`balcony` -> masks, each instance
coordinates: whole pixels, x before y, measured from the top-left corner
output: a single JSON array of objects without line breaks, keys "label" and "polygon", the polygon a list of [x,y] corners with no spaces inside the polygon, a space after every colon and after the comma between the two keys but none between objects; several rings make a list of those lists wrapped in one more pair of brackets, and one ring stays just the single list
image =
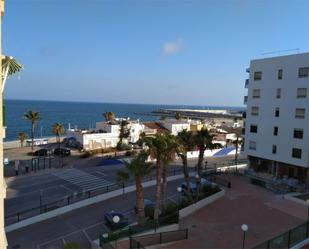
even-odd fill
[{"label": "balcony", "polygon": [[245,82],[245,88],[248,88],[249,83],[249,79],[246,79]]},{"label": "balcony", "polygon": [[244,104],[247,104],[248,98],[248,96],[244,96]]},{"label": "balcony", "polygon": [[245,120],[246,116],[246,112],[243,112],[242,114],[242,118],[244,118]]},{"label": "balcony", "polygon": [[246,68],[246,72],[249,73],[250,73],[250,68]]}]

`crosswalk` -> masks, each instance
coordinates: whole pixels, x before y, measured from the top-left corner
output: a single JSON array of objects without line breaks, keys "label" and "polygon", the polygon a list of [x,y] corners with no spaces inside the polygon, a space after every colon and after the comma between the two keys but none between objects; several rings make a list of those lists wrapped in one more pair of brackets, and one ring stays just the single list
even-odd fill
[{"label": "crosswalk", "polygon": [[106,180],[77,169],[69,169],[59,172],[54,172],[53,175],[72,184],[77,186],[82,189],[88,191],[88,190],[92,190],[102,188],[108,185],[112,185],[110,184],[112,183]]}]

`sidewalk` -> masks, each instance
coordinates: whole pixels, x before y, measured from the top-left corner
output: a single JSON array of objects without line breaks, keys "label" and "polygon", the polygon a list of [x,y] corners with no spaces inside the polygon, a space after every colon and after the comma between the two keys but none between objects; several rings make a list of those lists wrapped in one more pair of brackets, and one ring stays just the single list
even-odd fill
[{"label": "sidewalk", "polygon": [[226,196],[180,221],[181,228],[189,228],[189,240],[179,241],[169,245],[158,245],[157,248],[164,248],[168,249],[173,248],[181,249],[208,248],[241,248],[242,244],[243,234],[240,227],[244,223],[248,225],[249,229],[246,236],[246,243],[245,248],[250,248],[303,223],[307,216],[307,207],[298,204],[282,198],[282,196],[278,196],[261,187],[251,184],[247,178],[243,176],[221,176],[231,179],[232,183],[232,190],[226,190]]}]

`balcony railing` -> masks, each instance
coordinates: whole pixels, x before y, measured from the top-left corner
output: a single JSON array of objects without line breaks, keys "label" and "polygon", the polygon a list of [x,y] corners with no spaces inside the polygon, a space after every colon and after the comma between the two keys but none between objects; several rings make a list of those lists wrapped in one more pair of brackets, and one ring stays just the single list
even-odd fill
[{"label": "balcony railing", "polygon": [[247,104],[248,98],[248,96],[244,96],[244,104]]},{"label": "balcony railing", "polygon": [[249,83],[249,79],[246,79],[245,82],[245,88],[248,88]]},{"label": "balcony railing", "polygon": [[6,109],[4,104],[2,107],[3,114],[2,112],[3,123],[2,121],[3,127],[6,127]]}]

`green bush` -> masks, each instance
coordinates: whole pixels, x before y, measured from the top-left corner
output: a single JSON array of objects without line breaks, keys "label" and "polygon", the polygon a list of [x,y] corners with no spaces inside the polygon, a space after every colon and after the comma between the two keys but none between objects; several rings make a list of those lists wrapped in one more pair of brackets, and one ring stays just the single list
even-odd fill
[{"label": "green bush", "polygon": [[168,203],[161,211],[161,216],[167,216],[174,213],[177,213],[179,209],[179,206],[175,203]]},{"label": "green bush", "polygon": [[83,248],[76,243],[74,242],[69,242],[67,243],[61,248],[66,249],[81,249]]},{"label": "green bush", "polygon": [[131,147],[127,144],[118,142],[116,148],[118,149],[116,150],[122,151],[127,150],[131,150]]}]

